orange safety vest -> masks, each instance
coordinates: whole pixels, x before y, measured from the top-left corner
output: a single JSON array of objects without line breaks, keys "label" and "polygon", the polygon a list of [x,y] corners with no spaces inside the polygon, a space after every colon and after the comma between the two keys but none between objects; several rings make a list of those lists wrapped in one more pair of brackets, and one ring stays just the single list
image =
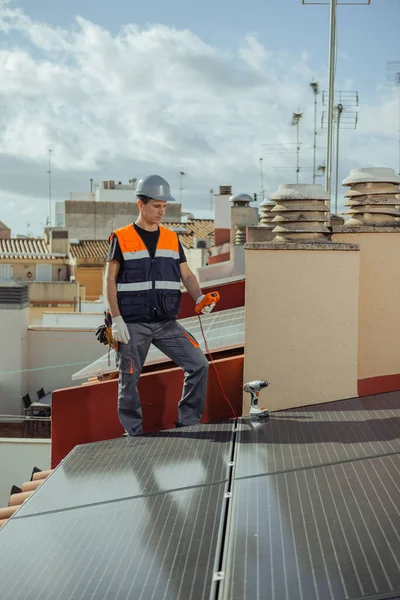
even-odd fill
[{"label": "orange safety vest", "polygon": [[110,242],[116,235],[124,260],[124,268],[120,270],[117,279],[117,294],[119,309],[123,318],[129,319],[130,322],[148,320],[157,315],[159,319],[171,320],[176,318],[179,312],[181,295],[180,286],[180,261],[178,237],[176,233],[160,225],[160,233],[154,258],[152,259],[142,239],[132,224],[113,231],[110,237]]}]

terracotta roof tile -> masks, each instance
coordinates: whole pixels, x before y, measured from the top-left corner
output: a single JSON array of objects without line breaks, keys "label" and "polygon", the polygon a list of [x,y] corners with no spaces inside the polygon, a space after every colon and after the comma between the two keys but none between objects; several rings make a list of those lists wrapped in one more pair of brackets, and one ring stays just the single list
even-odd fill
[{"label": "terracotta roof tile", "polygon": [[205,238],[210,240],[210,244],[213,245],[214,241],[214,232],[215,228],[213,219],[192,219],[185,223],[178,222],[176,223],[163,223],[164,226],[169,229],[186,229],[186,234],[178,233],[182,246],[189,249],[194,247],[194,238]]},{"label": "terracotta roof tile", "polygon": [[[13,260],[18,259],[24,260],[34,258],[40,258],[51,259],[54,255],[50,253],[50,247],[43,238],[11,238],[9,239],[0,239],[0,258],[3,259],[12,258]],[[9,253],[10,253],[16,256],[8,256]]]},{"label": "terracotta roof tile", "polygon": [[108,240],[83,240],[78,243],[70,243],[70,255],[74,258],[102,258],[106,259],[108,252],[109,243]]},{"label": "terracotta roof tile", "polygon": [[50,470],[33,472],[31,480],[22,484],[23,493],[15,493],[10,496],[8,507],[4,507],[0,508],[0,528],[7,523],[7,522],[20,507],[35,491],[53,471],[51,468]]}]

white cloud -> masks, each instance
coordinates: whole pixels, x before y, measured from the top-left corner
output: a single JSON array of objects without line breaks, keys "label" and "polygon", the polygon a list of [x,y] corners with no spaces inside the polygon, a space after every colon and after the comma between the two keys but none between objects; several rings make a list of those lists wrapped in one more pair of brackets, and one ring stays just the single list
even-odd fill
[{"label": "white cloud", "polygon": [[[311,164],[311,155],[304,146],[311,143],[312,118],[312,98],[308,82],[322,74],[313,72],[310,63],[312,52],[306,49],[298,56],[277,54],[264,47],[254,35],[246,35],[234,54],[205,43],[190,31],[155,25],[143,28],[133,25],[125,25],[117,35],[79,16],[73,29],[66,30],[35,21],[5,0],[0,3],[0,26],[5,42],[0,52],[0,156],[37,163],[44,172],[48,145],[54,145],[54,167],[61,172],[100,172],[104,179],[115,178],[113,171],[119,163],[131,163],[125,179],[152,170],[170,176],[183,168],[188,175],[186,196],[191,210],[209,207],[208,189],[222,183],[231,183],[238,189],[251,192],[259,189],[258,160],[262,153],[262,144],[295,141],[295,130],[289,126],[292,112],[299,109],[305,113],[301,125],[304,144],[303,163]],[[397,109],[395,101],[388,89],[378,97],[377,104],[364,105],[359,131],[352,133],[351,142],[342,141],[348,160],[395,166]],[[264,156],[265,177],[271,192],[279,180],[293,180],[294,173],[277,174],[272,167],[296,163],[292,155]],[[39,189],[31,189],[30,195],[40,197]],[[64,188],[58,199],[64,199],[69,188]],[[46,214],[46,201],[43,199],[43,222]],[[17,193],[9,183],[9,193]]]}]

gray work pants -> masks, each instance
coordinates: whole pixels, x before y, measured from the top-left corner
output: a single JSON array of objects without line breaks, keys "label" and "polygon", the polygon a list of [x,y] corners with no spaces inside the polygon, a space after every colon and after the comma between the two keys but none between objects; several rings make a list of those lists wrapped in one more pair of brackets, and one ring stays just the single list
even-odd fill
[{"label": "gray work pants", "polygon": [[127,323],[130,336],[128,344],[119,343],[119,351],[117,355],[117,365],[119,369],[118,398],[118,412],[121,423],[129,435],[133,436],[142,434],[142,410],[137,387],[140,376],[150,345],[154,345],[185,371],[182,396],[178,405],[178,419],[177,424],[182,426],[197,424],[200,420],[203,414],[206,397],[208,362],[203,352],[199,347],[195,339],[175,320],[153,323]]}]

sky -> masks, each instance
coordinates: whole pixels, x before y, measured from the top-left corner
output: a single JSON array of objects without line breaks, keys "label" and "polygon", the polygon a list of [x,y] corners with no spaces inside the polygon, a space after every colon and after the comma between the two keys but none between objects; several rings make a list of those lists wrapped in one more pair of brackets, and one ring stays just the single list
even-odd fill
[{"label": "sky", "polygon": [[[184,171],[183,209],[202,219],[211,217],[210,189],[217,193],[219,185],[232,185],[234,191],[261,195],[260,161],[262,157],[265,197],[274,192],[279,184],[296,182],[295,128],[291,126],[292,112],[303,112],[300,127],[300,183],[312,182],[313,96],[309,83],[316,79],[321,91],[327,90],[329,6],[303,5],[301,0],[250,0],[234,3],[229,0],[203,0],[194,4],[183,0],[148,0],[144,2],[93,0],[0,0],[0,218],[17,234],[41,235],[49,212],[48,177],[48,148],[52,148],[52,201],[69,199],[69,192],[89,191],[91,177],[97,184],[106,179],[125,182],[155,172],[169,180],[175,198],[180,198],[180,171]],[[398,26],[400,19],[400,0],[372,0],[370,5],[338,7],[338,49],[335,90],[358,91],[359,104],[357,129],[340,131],[339,183],[353,168],[372,166],[399,168],[399,88],[388,85],[388,61],[400,61]],[[324,163],[326,130],[321,129],[322,93],[318,97],[318,164]],[[340,185],[339,211],[343,210],[343,189]]]}]

